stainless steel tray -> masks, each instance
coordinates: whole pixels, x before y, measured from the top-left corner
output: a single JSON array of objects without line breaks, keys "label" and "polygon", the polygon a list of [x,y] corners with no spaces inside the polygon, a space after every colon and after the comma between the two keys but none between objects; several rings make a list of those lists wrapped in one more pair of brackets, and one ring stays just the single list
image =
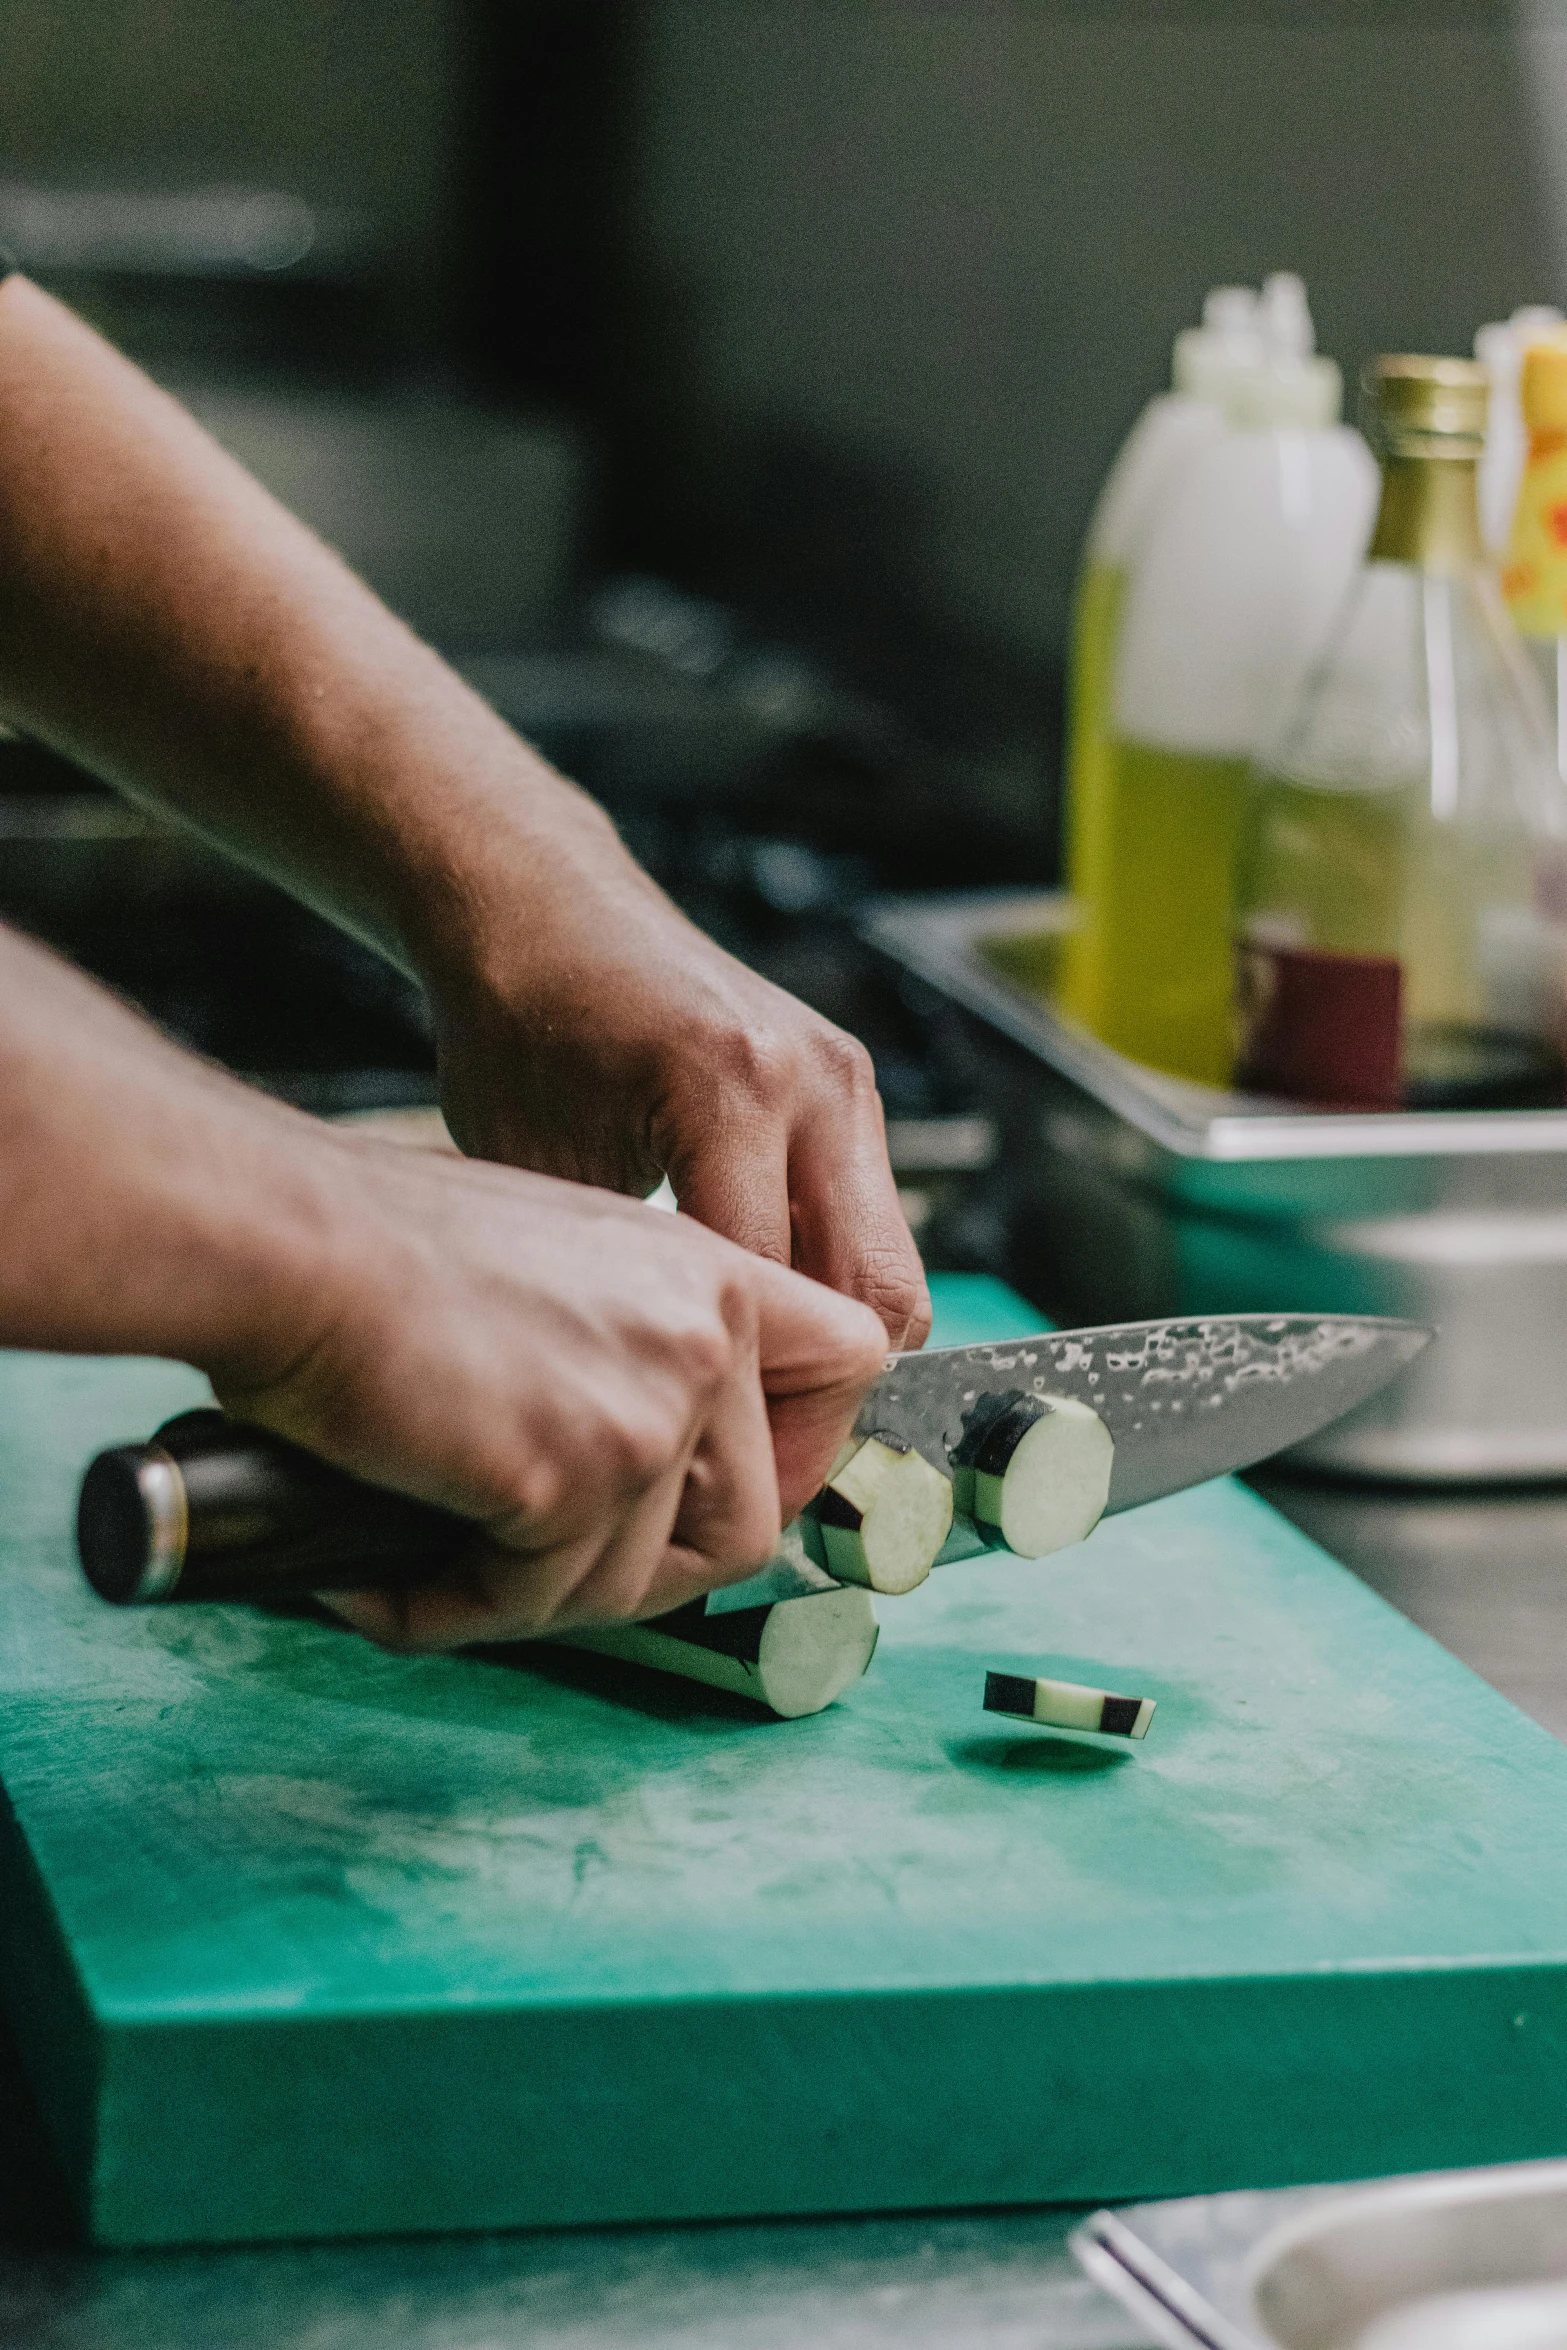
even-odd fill
[{"label": "stainless steel tray", "polygon": [[1567,2339],[1567,2162],[1552,2161],[1392,2179],[1361,2186],[1233,2193],[1097,2212],[1073,2234],[1071,2248],[1087,2272],[1171,2350],[1558,2350]]},{"label": "stainless steel tray", "polygon": [[873,902],[861,920],[866,940],[1025,1052],[1037,1079],[1027,1132],[1011,1136],[1015,1191],[1049,1301],[1075,1320],[1252,1310],[1388,1312],[1437,1325],[1442,1341],[1389,1390],[1302,1451],[1313,1464],[1352,1474],[1435,1483],[1567,1477],[1567,1111],[1344,1114],[1172,1080],[1113,1053],[993,967],[985,947],[1060,934],[1070,916],[1063,897],[1035,892]]}]

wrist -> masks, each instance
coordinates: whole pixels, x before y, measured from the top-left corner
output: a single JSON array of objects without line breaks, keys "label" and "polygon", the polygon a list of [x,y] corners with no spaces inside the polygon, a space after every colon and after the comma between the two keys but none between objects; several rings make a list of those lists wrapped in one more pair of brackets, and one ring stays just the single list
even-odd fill
[{"label": "wrist", "polygon": [[409,966],[436,1002],[459,1006],[506,1006],[515,1014],[562,980],[575,988],[585,977],[579,953],[587,923],[601,952],[612,952],[619,930],[659,895],[597,803],[518,742],[516,771],[478,787],[458,820],[446,820],[411,865],[399,908],[399,930]]},{"label": "wrist", "polygon": [[395,957],[438,999],[505,987],[503,969],[529,941],[547,939],[555,907],[614,872],[642,879],[605,812],[475,699],[468,697],[467,723],[449,731],[439,769],[431,766],[424,729],[415,728],[405,762],[411,782],[400,792],[384,767],[378,786],[384,880],[381,892],[387,941]]},{"label": "wrist", "polygon": [[227,1393],[265,1388],[286,1376],[316,1348],[336,1314],[345,1268],[353,1259],[363,1208],[348,1144],[321,1122],[234,1084],[233,1095],[198,1142],[198,1154],[222,1174],[217,1184],[199,1173],[190,1188],[167,1202],[177,1230],[176,1251],[193,1273],[173,1302],[172,1342],[157,1349],[191,1362]]}]

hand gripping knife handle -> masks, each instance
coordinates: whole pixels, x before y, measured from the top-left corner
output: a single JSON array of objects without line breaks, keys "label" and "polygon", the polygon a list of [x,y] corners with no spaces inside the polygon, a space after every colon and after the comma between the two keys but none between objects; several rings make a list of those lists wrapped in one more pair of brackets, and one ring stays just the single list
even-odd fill
[{"label": "hand gripping knife handle", "polygon": [[76,1540],[83,1571],[99,1596],[118,1605],[191,1601],[279,1599],[324,1590],[412,1583],[437,1575],[474,1535],[471,1520],[358,1480],[273,1434],[233,1423],[215,1409],[180,1414],[160,1428],[149,1443],[105,1450],[88,1466],[79,1497]]},{"label": "hand gripping knife handle", "polygon": [[[472,1521],[361,1482],[272,1434],[238,1425],[211,1409],[188,1412],[160,1427],[151,1443],[107,1450],[90,1463],[78,1509],[78,1549],[87,1580],[103,1599],[121,1605],[200,1601],[268,1601],[335,1589],[415,1583],[438,1573],[474,1536]],[[749,1698],[784,1719],[819,1712],[865,1671],[876,1644],[876,1620],[869,1593],[828,1583],[827,1588],[708,1616],[700,1600],[645,1623],[586,1628],[555,1637],[563,1643]]]}]

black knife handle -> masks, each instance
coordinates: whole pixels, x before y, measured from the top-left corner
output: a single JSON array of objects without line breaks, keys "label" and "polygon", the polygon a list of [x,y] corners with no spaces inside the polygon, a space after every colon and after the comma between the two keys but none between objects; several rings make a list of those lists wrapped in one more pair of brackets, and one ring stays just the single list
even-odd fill
[{"label": "black knife handle", "polygon": [[115,1604],[277,1599],[322,1590],[404,1585],[436,1575],[474,1533],[471,1521],[359,1480],[272,1434],[232,1422],[215,1409],[189,1411],[162,1425],[149,1444],[118,1447],[99,1454],[85,1472],[78,1503],[77,1540],[80,1563],[95,1592]]}]

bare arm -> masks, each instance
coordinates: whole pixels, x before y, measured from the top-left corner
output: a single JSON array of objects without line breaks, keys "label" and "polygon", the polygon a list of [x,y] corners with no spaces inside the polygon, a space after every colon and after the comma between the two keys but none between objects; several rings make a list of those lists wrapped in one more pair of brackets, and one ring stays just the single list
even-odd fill
[{"label": "bare arm", "polygon": [[683,1206],[721,1234],[870,1302],[896,1344],[917,1343],[929,1326],[923,1278],[895,1199],[869,1061],[859,1046],[696,933],[625,854],[604,816],[536,756],[178,408],[72,315],[23,279],[0,286],[0,710],[122,788],[174,809],[420,976],[435,1003],[446,1113],[460,1142],[475,1154],[635,1192],[670,1174]]},{"label": "bare arm", "polygon": [[0,931],[0,1345],[167,1354],[203,1368],[225,1405],[358,1473],[474,1518],[473,1550],[451,1574],[404,1595],[352,1594],[336,1604],[366,1631],[399,1644],[439,1646],[656,1612],[752,1569],[824,1475],[885,1345],[869,1310],[677,1218],[581,1185],[368,1141],[295,1113],[180,1052],[94,985],[35,947]]}]

